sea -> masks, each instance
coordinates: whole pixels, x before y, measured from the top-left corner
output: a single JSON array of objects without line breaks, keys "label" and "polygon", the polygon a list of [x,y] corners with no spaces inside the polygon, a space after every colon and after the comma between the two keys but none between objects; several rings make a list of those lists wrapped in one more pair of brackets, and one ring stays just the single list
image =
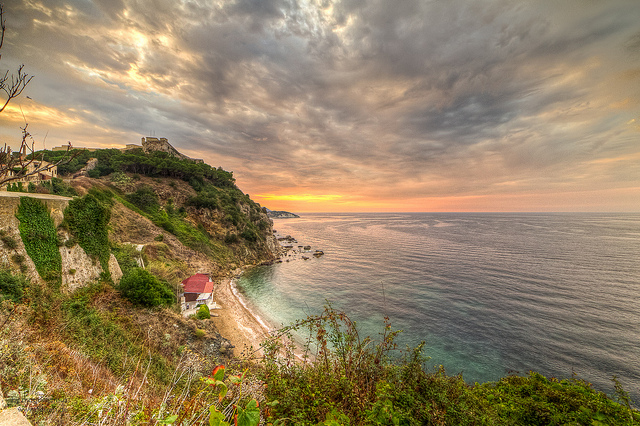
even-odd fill
[{"label": "sea", "polygon": [[[249,307],[273,330],[321,312],[327,303],[347,313],[357,323],[360,335],[379,339],[387,316],[393,329],[402,330],[396,341],[401,348],[414,347],[424,341],[425,367],[431,371],[442,365],[449,374],[460,374],[469,384],[494,381],[508,374],[526,374],[531,370],[553,378],[578,378],[591,382],[596,389],[613,395],[612,376],[616,376],[636,405],[640,406],[640,214],[512,213],[326,213],[306,214],[299,218],[273,220],[277,235],[295,237],[294,251],[280,263],[250,269],[237,279],[236,286]],[[321,249],[325,254],[316,258],[311,253]],[[298,245],[312,246],[306,254]]]}]

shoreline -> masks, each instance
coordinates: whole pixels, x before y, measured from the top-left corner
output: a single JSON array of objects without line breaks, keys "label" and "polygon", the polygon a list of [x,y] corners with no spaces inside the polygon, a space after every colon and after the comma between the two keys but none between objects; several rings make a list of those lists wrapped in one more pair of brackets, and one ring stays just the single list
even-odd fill
[{"label": "shoreline", "polygon": [[[247,359],[262,357],[264,354],[260,345],[280,327],[274,327],[258,315],[250,306],[248,302],[238,290],[235,284],[238,277],[246,270],[261,265],[252,265],[236,271],[235,277],[220,278],[214,287],[214,302],[219,306],[215,310],[215,315],[211,319],[221,336],[231,342],[234,356]],[[274,263],[288,262],[292,260],[307,260],[306,253],[317,255],[311,252],[310,247],[299,245],[298,250],[285,246],[289,244],[298,243],[296,239],[288,235],[284,237],[276,233],[280,250]],[[295,342],[294,357],[302,363],[307,361],[300,342]],[[324,254],[320,249],[315,251]]]},{"label": "shoreline", "polygon": [[234,278],[224,278],[218,282],[215,288],[215,300],[219,307],[215,312],[218,316],[211,318],[221,336],[230,341],[233,346],[234,355],[238,357],[259,357],[263,355],[260,344],[271,335],[268,327],[245,303],[235,287]]}]

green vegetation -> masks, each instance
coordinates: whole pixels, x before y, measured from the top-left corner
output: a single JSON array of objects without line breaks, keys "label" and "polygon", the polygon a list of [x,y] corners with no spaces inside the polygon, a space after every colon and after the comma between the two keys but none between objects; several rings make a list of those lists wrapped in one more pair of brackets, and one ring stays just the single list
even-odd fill
[{"label": "green vegetation", "polygon": [[[69,185],[59,178],[53,178],[49,180],[41,181],[36,187],[34,192],[43,192],[62,196],[73,197],[78,195],[74,188]],[[37,188],[43,188],[47,191],[42,191]]]},{"label": "green vegetation", "polygon": [[[154,152],[146,155],[140,148],[124,152],[114,149],[92,151],[82,151],[69,163],[58,168],[60,175],[78,172],[93,156],[98,159],[97,167],[89,172],[90,177],[99,177],[111,175],[111,182],[127,184],[136,179],[127,177],[126,172],[144,175],[156,178],[167,177],[184,180],[196,191],[196,195],[187,200],[185,206],[219,211],[225,223],[236,228],[235,235],[242,237],[247,243],[255,244],[263,241],[270,225],[261,215],[262,208],[237,188],[232,173],[201,163],[175,158],[164,152]],[[231,255],[224,245],[211,240],[211,236],[201,230],[194,233],[192,225],[184,223],[184,211],[176,210],[170,202],[163,210],[157,196],[150,187],[141,187],[131,194],[126,195],[124,199],[137,208],[136,210],[150,219],[157,225],[178,237],[182,243],[196,250],[206,253],[222,263]],[[45,161],[57,161],[64,153],[44,151]],[[248,214],[243,213],[240,207],[241,203],[250,207]],[[170,182],[175,188],[176,182]]]},{"label": "green vegetation", "polygon": [[[176,236],[180,241],[184,245],[209,256],[221,264],[227,263],[232,258],[232,251],[221,241],[214,240],[202,227],[194,227],[192,223],[186,220],[186,212],[169,208],[161,208],[159,204],[157,195],[149,187],[143,187],[134,193],[129,195],[124,198],[118,198],[124,205],[149,219],[156,225],[162,228],[166,231]],[[150,203],[147,205],[143,204],[146,201]]]},{"label": "green vegetation", "polygon": [[87,254],[95,259],[99,260],[104,273],[109,274],[108,264],[110,256],[110,246],[108,236],[108,225],[110,218],[110,210],[112,203],[111,199],[103,193],[93,190],[88,194],[81,198],[77,198],[70,201],[64,213],[64,224],[69,230],[79,244]]},{"label": "green vegetation", "polygon": [[20,234],[26,250],[28,254],[34,262],[37,272],[43,279],[52,283],[59,287],[61,283],[61,256],[59,250],[59,243],[57,233],[53,221],[49,215],[46,205],[40,200],[28,197],[21,197],[19,207],[16,216],[20,222],[19,228]]},{"label": "green vegetation", "polygon": [[21,302],[26,286],[27,288],[28,283],[25,277],[21,275],[14,275],[8,270],[0,269],[0,300],[10,300],[16,303]]},{"label": "green vegetation", "polygon": [[127,201],[134,205],[139,209],[144,212],[150,214],[158,213],[160,206],[159,200],[156,194],[153,189],[147,186],[144,186],[137,189],[136,192],[129,194],[125,197]]},{"label": "green vegetation", "polygon": [[33,182],[29,182],[26,189],[24,187],[22,182],[15,182],[7,185],[7,191],[12,192],[17,192],[40,193],[72,197],[77,195],[75,189],[61,179],[59,178],[51,178],[53,179],[40,181],[37,185]]},{"label": "green vegetation", "polygon": [[528,377],[508,376],[495,383],[468,386],[460,376],[448,376],[443,368],[433,373],[425,371],[421,345],[405,353],[403,357],[391,356],[396,349],[394,342],[395,334],[387,323],[379,343],[375,344],[369,338],[360,339],[354,323],[343,313],[337,312],[329,307],[322,315],[311,317],[283,330],[281,334],[290,335],[293,330],[306,329],[310,337],[306,345],[306,355],[313,355],[313,361],[295,362],[292,346],[275,337],[265,344],[266,355],[263,362],[267,400],[278,401],[271,412],[270,420],[286,418],[294,425],[579,425],[640,425],[640,414],[627,405],[617,403],[601,393],[594,391],[588,383],[576,379],[564,380],[548,379],[537,373],[531,373]]},{"label": "green vegetation", "polygon": [[201,305],[200,305],[196,314],[196,318],[200,320],[209,319],[211,318],[209,307],[205,304]]},{"label": "green vegetation", "polygon": [[139,268],[132,268],[121,278],[119,288],[122,295],[134,304],[149,307],[161,306],[162,305],[167,306],[173,303],[175,299],[168,283],[162,282],[155,276],[143,269]]},{"label": "green vegetation", "polygon": [[[140,333],[128,326],[128,320],[118,314],[117,310],[110,311],[97,309],[91,305],[97,297],[104,297],[112,291],[106,284],[95,283],[89,286],[80,289],[71,297],[61,297],[61,309],[60,316],[65,325],[65,332],[74,345],[92,358],[106,365],[111,373],[117,376],[133,374],[137,367],[134,361],[148,353]],[[171,374],[167,366],[167,361],[158,354],[151,354],[149,361],[155,377],[166,383],[167,379]]]},{"label": "green vegetation", "polygon": [[[220,168],[216,169],[204,163],[196,163],[192,161],[175,158],[164,152],[155,152],[147,154],[140,149],[135,149],[122,152],[116,149],[106,149],[92,152],[86,151],[80,151],[76,157],[67,164],[58,167],[58,173],[62,175],[74,173],[84,167],[90,158],[97,158],[98,162],[96,168],[89,173],[91,177],[107,176],[115,172],[126,172],[156,177],[170,177],[184,180],[195,185],[202,184],[206,181],[221,187],[235,187],[235,180],[231,172],[224,171]],[[59,160],[66,153],[58,151],[44,151],[44,159],[51,162]]]},{"label": "green vegetation", "polygon": [[112,244],[111,251],[116,258],[123,274],[127,274],[130,270],[139,266],[137,260],[141,255],[136,249],[133,245],[128,244],[120,245],[116,244]]}]

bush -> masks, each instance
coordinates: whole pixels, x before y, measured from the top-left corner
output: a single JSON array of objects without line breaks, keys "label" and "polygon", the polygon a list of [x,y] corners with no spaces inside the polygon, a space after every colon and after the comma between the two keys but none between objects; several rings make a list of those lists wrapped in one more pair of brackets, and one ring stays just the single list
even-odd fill
[{"label": "bush", "polygon": [[[34,185],[34,191],[29,190],[29,192],[43,192],[52,194],[56,195],[72,197],[78,195],[74,188],[59,178],[53,178],[50,180],[41,181],[38,187],[36,189]],[[43,191],[37,191],[38,188],[43,189]],[[28,187],[31,188],[31,186]]]},{"label": "bush", "polygon": [[20,302],[23,296],[25,287],[27,286],[27,281],[25,277],[21,276],[12,275],[10,271],[6,270],[0,270],[0,300],[10,300],[16,303]]},{"label": "bush", "polygon": [[19,246],[18,245],[15,239],[8,235],[3,235],[0,239],[3,243],[8,249],[15,249]]},{"label": "bush", "polygon": [[152,188],[147,186],[143,186],[133,193],[127,195],[126,199],[141,210],[148,213],[153,213],[157,212],[160,206],[157,194],[156,194]]},{"label": "bush", "polygon": [[121,278],[119,288],[122,295],[133,303],[137,305],[152,307],[163,305],[168,306],[174,301],[173,293],[168,288],[168,284],[164,284],[156,277],[145,270],[140,268],[132,268]]},{"label": "bush", "polygon": [[256,242],[258,239],[258,235],[252,230],[248,228],[246,228],[241,234],[242,238],[249,242]]},{"label": "bush", "polygon": [[200,320],[209,319],[210,319],[210,311],[207,305],[203,304],[204,305],[200,305],[196,314],[196,318]]}]

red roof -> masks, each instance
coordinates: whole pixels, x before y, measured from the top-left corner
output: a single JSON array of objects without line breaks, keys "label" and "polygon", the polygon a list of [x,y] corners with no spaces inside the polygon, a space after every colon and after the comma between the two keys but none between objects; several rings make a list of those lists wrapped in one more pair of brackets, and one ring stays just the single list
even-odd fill
[{"label": "red roof", "polygon": [[182,281],[182,284],[184,288],[184,293],[213,293],[213,282],[211,282],[209,276],[204,274],[196,274]]}]

